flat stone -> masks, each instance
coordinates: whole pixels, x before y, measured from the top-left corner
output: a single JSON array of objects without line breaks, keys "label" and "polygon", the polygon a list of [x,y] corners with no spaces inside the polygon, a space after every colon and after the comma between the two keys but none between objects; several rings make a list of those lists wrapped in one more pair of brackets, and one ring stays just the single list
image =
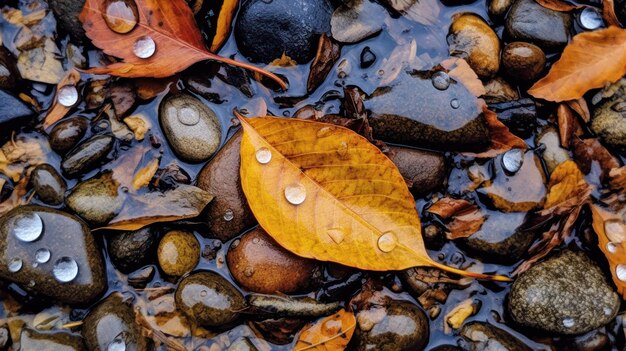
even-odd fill
[{"label": "flat stone", "polygon": [[522,274],[514,281],[508,299],[507,310],[514,322],[527,327],[535,328],[548,333],[565,334],[581,334],[605,325],[614,319],[620,308],[621,299],[607,282],[602,270],[590,259],[584,253],[567,250],[537,264]]},{"label": "flat stone", "polygon": [[55,168],[48,164],[40,164],[31,172],[31,182],[36,193],[39,199],[44,202],[51,205],[58,205],[63,203],[65,192],[68,189],[65,181],[58,173]]},{"label": "flat stone", "polygon": [[389,146],[391,150],[390,158],[398,168],[403,177],[404,177],[411,192],[417,196],[427,194],[441,187],[446,177],[446,170],[445,159],[443,154],[435,152],[403,147]]},{"label": "flat stone", "polygon": [[[73,305],[85,305],[100,296],[105,290],[107,285],[103,259],[89,229],[85,223],[73,216],[57,210],[36,206],[22,206],[12,210],[0,218],[0,277],[17,284],[26,290],[31,291]],[[15,233],[16,228],[24,229],[23,225],[17,226],[19,218],[37,216],[41,219],[43,226],[43,232],[36,240],[28,242],[19,240]],[[65,283],[58,281],[53,274],[53,268],[56,261],[64,257],[68,257],[74,260],[78,267],[78,274],[75,279]],[[37,262],[35,258],[36,252],[41,249],[46,249],[50,251],[50,258],[44,262]],[[21,260],[21,266],[19,270],[12,272],[8,265],[15,260]]]},{"label": "flat stone", "polygon": [[564,47],[568,42],[570,36],[570,32],[572,17],[569,13],[550,10],[540,5],[535,0],[517,0],[512,6],[506,17],[505,28],[505,36],[514,41],[530,42],[545,50],[553,51]]},{"label": "flat stone", "polygon": [[93,225],[105,225],[119,213],[124,203],[124,197],[119,189],[119,184],[113,178],[111,172],[103,174],[99,177],[93,178],[78,184],[67,197],[65,201],[66,205],[81,217]]},{"label": "flat stone", "polygon": [[71,177],[90,171],[110,152],[114,144],[115,139],[109,135],[97,135],[77,146],[65,156],[61,163],[61,167],[64,173]]}]

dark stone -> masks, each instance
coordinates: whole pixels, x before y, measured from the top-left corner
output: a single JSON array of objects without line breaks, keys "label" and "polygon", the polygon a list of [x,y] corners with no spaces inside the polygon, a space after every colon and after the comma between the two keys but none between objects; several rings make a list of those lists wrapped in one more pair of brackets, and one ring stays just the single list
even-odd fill
[{"label": "dark stone", "polygon": [[400,172],[406,181],[409,188],[414,195],[422,195],[427,194],[441,187],[446,177],[445,157],[439,153],[403,147],[398,147],[390,146],[391,151],[390,158],[398,168]]},{"label": "dark stone", "polygon": [[79,141],[83,138],[89,125],[89,120],[83,117],[75,117],[73,118],[63,119],[54,126],[49,135],[49,142],[52,149],[60,155],[64,155],[69,151],[74,148]]},{"label": "dark stone", "polygon": [[13,129],[23,125],[30,120],[30,117],[34,116],[34,113],[29,106],[16,97],[15,97],[8,92],[0,89],[0,113],[0,135],[5,136],[10,135]]},{"label": "dark stone", "polygon": [[[73,305],[85,305],[100,296],[105,290],[107,285],[103,262],[100,251],[95,242],[89,229],[86,224],[75,217],[57,210],[36,206],[23,206],[12,210],[0,218],[0,277],[9,281],[16,283],[25,289]],[[32,242],[25,242],[18,239],[14,234],[17,221],[33,215],[39,216],[43,224],[43,232],[37,240]],[[76,261],[78,268],[78,276],[70,282],[64,283],[57,280],[52,273],[55,262],[63,257],[69,257]],[[48,249],[51,253],[50,259],[44,263],[36,263],[35,258],[36,251],[43,248]],[[17,258],[21,259],[22,263],[20,270],[14,273],[9,270],[9,262]]]},{"label": "dark stone", "polygon": [[81,217],[93,225],[105,225],[118,214],[124,204],[125,196],[118,190],[119,184],[112,177],[112,173],[108,172],[99,177],[93,178],[78,184],[66,199],[66,205]]},{"label": "dark stone", "polygon": [[529,42],[534,44],[545,50],[553,51],[564,47],[568,42],[572,19],[571,15],[566,12],[553,11],[542,6],[533,0],[517,0],[512,6],[506,17],[505,30],[505,36],[512,41],[520,41]]},{"label": "dark stone", "polygon": [[53,351],[81,351],[86,350],[83,339],[79,336],[65,332],[41,332],[28,328],[24,328],[21,333],[20,338],[20,350]]},{"label": "dark stone", "polygon": [[524,42],[512,42],[505,46],[502,53],[502,66],[504,74],[509,80],[523,84],[530,84],[536,81],[544,71],[546,63],[546,57],[543,51],[538,46]]},{"label": "dark stone", "polygon": [[490,109],[498,114],[498,119],[506,125],[511,132],[524,139],[529,138],[533,133],[537,125],[537,115],[536,106],[534,100],[527,98],[523,98],[521,99],[488,104]]},{"label": "dark stone", "polygon": [[507,12],[511,6],[514,0],[488,0],[488,12],[491,19],[501,22]]},{"label": "dark stone", "polygon": [[269,63],[285,54],[299,63],[306,63],[314,57],[319,35],[330,31],[330,20],[333,9],[328,0],[275,0],[271,1],[261,0],[247,0],[242,5],[235,26],[235,36],[240,52],[254,62]]},{"label": "dark stone", "polygon": [[119,293],[113,293],[91,310],[83,321],[82,332],[86,344],[89,350],[100,351],[108,350],[110,345],[115,342],[117,343],[124,342],[126,351],[146,351],[150,349],[149,341],[142,334],[139,325],[135,322],[135,318],[132,306],[124,301]]},{"label": "dark stone", "polygon": [[505,331],[490,324],[481,322],[471,322],[464,325],[460,333],[470,345],[469,346],[469,351],[488,351],[492,350],[505,351],[529,351],[533,350],[514,336]]},{"label": "dark stone", "polygon": [[56,18],[58,26],[75,40],[81,43],[89,43],[89,40],[86,35],[82,24],[79,19],[79,16],[82,11],[85,1],[86,0],[49,0],[49,8],[53,11]]},{"label": "dark stone", "polygon": [[39,199],[44,202],[51,205],[59,205],[63,203],[65,192],[68,189],[65,181],[58,173],[55,168],[48,164],[40,164],[31,172],[31,182],[36,193]]},{"label": "dark stone", "polygon": [[124,273],[129,273],[145,265],[150,264],[155,256],[158,234],[148,227],[136,231],[126,232],[118,234],[117,233],[111,234],[108,238],[108,252],[112,262],[118,270]]},{"label": "dark stone", "polygon": [[0,89],[15,90],[17,82],[21,78],[18,70],[15,64],[16,60],[8,50],[4,46],[0,45]]},{"label": "dark stone", "polygon": [[619,310],[621,301],[619,297],[607,282],[602,270],[582,252],[574,252],[567,250],[533,266],[514,281],[508,299],[507,310],[513,321],[527,327],[535,328],[549,333],[566,334],[581,334],[605,325],[614,319]]},{"label": "dark stone", "polygon": [[155,274],[156,270],[154,266],[150,265],[142,268],[132,273],[128,274],[128,281],[129,285],[130,285],[136,289],[140,289],[145,288],[148,283],[152,280]]},{"label": "dark stone", "polygon": [[226,328],[236,322],[240,315],[240,311],[244,309],[246,303],[241,293],[233,285],[220,275],[214,272],[206,271],[202,271],[190,275],[182,279],[177,288],[175,295],[176,307],[192,320],[203,326],[221,328]]},{"label": "dark stone", "polygon": [[[209,226],[207,235],[225,241],[230,240],[255,224],[256,220],[253,216],[241,187],[240,172],[240,147],[242,132],[237,132],[232,137],[221,149],[216,155],[200,172],[197,179],[198,187],[214,195],[214,200],[204,209]],[[232,219],[227,220],[231,216],[224,216],[232,211]]]},{"label": "dark stone", "polygon": [[115,140],[112,136],[106,135],[97,135],[75,147],[72,151],[65,156],[61,164],[61,168],[68,176],[72,177],[92,170],[92,168],[110,152],[113,147],[114,141]]},{"label": "dark stone", "polygon": [[[358,324],[354,337],[357,351],[373,350],[382,351],[415,351],[422,350],[426,344],[429,336],[429,331],[428,320],[425,314],[415,305],[409,302],[392,300],[386,307],[374,306],[367,310],[358,312],[357,316]],[[386,311],[375,311],[382,308]],[[381,313],[384,313],[384,317],[379,317]]]},{"label": "dark stone", "polygon": [[[450,85],[446,90],[439,90],[434,87],[430,77],[430,73],[411,75],[407,73],[400,73],[399,77],[389,86],[376,89],[364,102],[366,109],[370,111],[369,121],[375,138],[390,142],[421,147],[429,147],[445,150],[483,150],[489,143],[489,134],[482,112],[479,108],[475,97],[463,85],[451,80]],[[454,98],[458,108],[453,108],[451,103]]]},{"label": "dark stone", "polygon": [[603,102],[593,110],[593,116],[591,124],[591,128],[605,143],[619,152],[621,156],[626,156],[626,94]]},{"label": "dark stone", "polygon": [[364,69],[368,68],[373,65],[376,60],[376,56],[371,50],[369,46],[366,46],[362,51],[360,55],[360,67]]}]

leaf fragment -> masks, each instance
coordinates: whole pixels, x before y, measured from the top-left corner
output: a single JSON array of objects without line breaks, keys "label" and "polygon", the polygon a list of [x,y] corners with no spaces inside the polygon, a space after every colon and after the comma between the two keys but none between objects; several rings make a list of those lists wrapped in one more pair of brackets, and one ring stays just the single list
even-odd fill
[{"label": "leaf fragment", "polygon": [[619,214],[613,213],[594,204],[591,205],[592,219],[592,226],[598,237],[598,245],[600,249],[606,257],[609,263],[612,279],[623,298],[626,298],[626,282],[618,276],[618,267],[626,265],[626,226],[622,218]]},{"label": "leaf fragment", "polygon": [[160,159],[156,158],[151,161],[144,167],[139,170],[135,175],[132,185],[135,190],[138,190],[148,185],[158,170]]},{"label": "leaf fragment", "polygon": [[57,85],[54,101],[53,105],[47,113],[43,123],[44,129],[46,129],[64,117],[68,113],[71,108],[63,105],[58,102],[58,95],[62,88],[66,86],[76,86],[80,80],[80,74],[75,68],[71,68],[67,73],[61,80]]},{"label": "leaf fragment", "polygon": [[343,309],[332,315],[321,319],[313,323],[311,323],[303,328],[295,344],[294,350],[299,351],[340,351],[345,349],[351,339],[356,327],[356,319],[354,313]]}]

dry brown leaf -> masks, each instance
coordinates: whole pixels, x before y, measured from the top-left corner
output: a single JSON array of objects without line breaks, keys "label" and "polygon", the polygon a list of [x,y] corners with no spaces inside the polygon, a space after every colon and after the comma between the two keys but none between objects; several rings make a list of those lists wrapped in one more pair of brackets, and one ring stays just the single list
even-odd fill
[{"label": "dry brown leaf", "polygon": [[320,37],[315,58],[311,63],[310,70],[307,82],[307,92],[310,94],[324,81],[334,64],[340,58],[341,49],[339,45],[333,41],[330,37],[323,33]]},{"label": "dry brown leaf", "polygon": [[452,219],[446,223],[446,235],[447,239],[452,240],[469,237],[480,229],[486,218],[482,213],[477,205],[473,204],[466,200],[462,199],[455,199],[450,197],[446,197],[439,200],[426,210],[435,214],[445,220]]},{"label": "dry brown leaf", "polygon": [[158,170],[160,159],[156,158],[151,161],[144,167],[142,168],[136,173],[132,183],[133,189],[138,190],[148,185]]},{"label": "dry brown leaf", "polygon": [[551,175],[548,185],[548,192],[544,206],[544,210],[564,202],[574,196],[575,196],[578,191],[587,187],[583,174],[578,167],[573,161],[567,161],[558,165]]},{"label": "dry brown leaf", "polygon": [[600,249],[604,254],[608,260],[613,281],[622,297],[626,299],[626,282],[618,278],[618,269],[622,269],[626,263],[626,225],[624,224],[623,217],[615,213],[610,212],[594,204],[591,205],[592,219],[592,226],[598,237],[598,245]]},{"label": "dry brown leaf", "polygon": [[139,308],[134,308],[133,310],[135,314],[135,320],[136,324],[140,327],[144,336],[148,337],[154,341],[157,347],[162,344],[167,346],[167,350],[178,351],[185,351],[188,349],[186,347],[174,338],[169,337],[159,330],[153,327],[151,324],[141,312]]},{"label": "dry brown leaf", "polygon": [[431,266],[462,275],[507,281],[506,277],[483,275],[451,268],[434,261],[428,256],[421,235],[421,227],[414,200],[397,168],[378,148],[356,133],[346,128],[307,120],[267,117],[247,119],[240,117],[244,132],[241,144],[241,172],[242,187],[250,207],[260,225],[281,245],[295,254],[323,261],[330,261],[357,268],[377,271],[398,270],[416,266]]},{"label": "dry brown leaf", "polygon": [[603,0],[602,3],[603,4],[602,13],[603,18],[606,23],[611,26],[623,27],[623,26],[617,17],[616,13],[615,12],[615,5],[614,0]]},{"label": "dry brown leaf", "polygon": [[535,0],[538,4],[546,8],[554,11],[563,12],[569,12],[586,6],[582,5],[576,5],[560,0]]},{"label": "dry brown leaf", "polygon": [[576,35],[564,50],[562,56],[551,68],[548,74],[536,83],[527,92],[536,98],[557,102],[580,99],[588,90],[602,87],[606,84],[619,80],[626,72],[626,30],[612,25],[608,28],[590,32],[586,32]]},{"label": "dry brown leaf", "polygon": [[146,133],[150,130],[151,127],[150,122],[141,115],[135,115],[124,118],[123,122],[127,125],[129,129],[133,131],[136,140],[141,141],[145,138]]},{"label": "dry brown leaf", "polygon": [[[191,10],[185,0],[171,0],[167,1],[153,0],[134,0],[137,6],[139,19],[135,28],[128,33],[122,34],[111,31],[105,20],[105,15],[101,12],[102,0],[87,0],[80,15],[86,35],[91,39],[93,44],[103,50],[106,54],[120,58],[123,62],[114,63],[105,67],[90,68],[89,72],[93,74],[110,74],[129,78],[148,77],[162,78],[173,75],[200,61],[212,60],[244,68],[268,77],[278,83],[285,90],[287,85],[277,76],[255,66],[219,56],[208,51],[205,47],[203,39],[195,21]],[[140,39],[146,37],[152,39],[157,49],[149,58],[140,58],[134,52],[135,43]]]},{"label": "dry brown leaf", "polygon": [[585,123],[589,122],[591,118],[591,116],[588,105],[585,99],[584,98],[580,98],[576,100],[570,100],[565,103],[580,116]]},{"label": "dry brown leaf", "polygon": [[134,80],[137,95],[140,99],[144,100],[148,100],[155,97],[165,91],[171,84],[175,84],[179,79],[177,75],[165,78],[139,78]]},{"label": "dry brown leaf", "polygon": [[567,103],[560,103],[557,109],[557,121],[559,129],[559,134],[560,142],[562,147],[568,149],[571,142],[572,136],[576,135],[580,135],[582,132],[582,128],[575,117],[574,112]]},{"label": "dry brown leaf", "polygon": [[239,4],[239,0],[224,0],[221,7],[218,16],[218,20],[216,28],[216,33],[213,38],[212,43],[210,49],[212,52],[216,52],[220,49],[227,39],[230,33],[231,29],[232,20],[234,15],[237,10]]},{"label": "dry brown leaf", "polygon": [[576,136],[572,141],[572,148],[574,159],[584,174],[589,174],[592,168],[592,163],[597,162],[601,169],[601,178],[604,179],[608,176],[611,170],[620,166],[619,161],[601,144],[599,140],[595,138],[582,140]]},{"label": "dry brown leaf", "polygon": [[268,64],[268,66],[269,66],[290,67],[295,66],[298,64],[297,62],[283,52],[280,58],[277,58]]},{"label": "dry brown leaf", "polygon": [[489,131],[490,139],[490,145],[486,151],[477,153],[463,152],[462,154],[469,156],[485,158],[492,158],[498,155],[514,148],[525,150],[527,149],[526,143],[520,138],[511,133],[508,128],[503,123],[498,120],[496,113],[490,110],[484,105],[483,111],[486,123]]},{"label": "dry brown leaf", "polygon": [[0,216],[1,216],[13,209],[28,202],[24,197],[27,193],[27,188],[30,180],[30,176],[25,176],[16,184],[10,196],[4,201],[0,203]]},{"label": "dry brown leaf", "polygon": [[46,129],[64,117],[72,107],[67,107],[63,105],[58,102],[58,94],[61,89],[66,86],[76,86],[80,80],[80,74],[75,68],[71,68],[58,84],[56,90],[54,101],[46,116],[44,120],[44,129]]},{"label": "dry brown leaf", "polygon": [[330,316],[321,319],[304,327],[299,336],[293,349],[296,351],[341,351],[345,349],[350,341],[355,330],[356,324],[356,319],[354,313],[346,311],[343,309]]},{"label": "dry brown leaf", "polygon": [[479,97],[487,93],[484,85],[472,68],[469,65],[465,59],[452,57],[445,60],[441,64],[441,66],[448,70],[448,75],[456,81],[461,83],[473,94],[477,97]]},{"label": "dry brown leaf", "polygon": [[47,163],[48,157],[51,151],[49,146],[46,140],[42,138],[21,137],[16,140],[10,140],[3,145],[0,149],[0,172],[11,178],[15,182],[19,181],[24,173],[28,169],[43,163]]}]

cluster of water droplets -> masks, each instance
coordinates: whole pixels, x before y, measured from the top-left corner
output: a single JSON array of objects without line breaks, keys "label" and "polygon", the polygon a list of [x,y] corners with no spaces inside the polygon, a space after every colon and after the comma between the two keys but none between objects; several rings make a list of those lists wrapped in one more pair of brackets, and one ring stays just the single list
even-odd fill
[{"label": "cluster of water droplets", "polygon": [[[35,243],[44,234],[44,224],[40,216],[35,213],[30,213],[19,216],[14,220],[12,234],[20,241],[24,243]],[[78,274],[78,264],[72,257],[62,257],[55,262],[52,271],[54,278],[61,283],[65,283],[70,282],[76,278]],[[46,248],[38,248],[35,253],[33,267],[37,267],[42,264],[49,262],[52,256],[52,252]],[[8,268],[9,272],[16,273],[20,271],[23,267],[23,260],[18,257],[14,257],[9,261]]]}]

